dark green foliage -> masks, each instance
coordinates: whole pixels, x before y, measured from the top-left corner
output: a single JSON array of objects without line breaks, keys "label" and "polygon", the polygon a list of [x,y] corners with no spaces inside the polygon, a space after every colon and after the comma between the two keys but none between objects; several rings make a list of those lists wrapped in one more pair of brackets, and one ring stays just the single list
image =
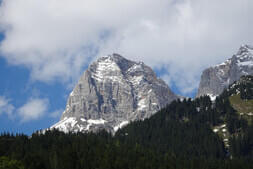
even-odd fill
[{"label": "dark green foliage", "polygon": [[150,118],[143,121],[134,122],[118,132],[115,137],[118,138],[123,142],[127,142],[133,144],[137,143],[164,153],[168,151],[172,153],[177,157],[190,158],[200,157],[207,158],[218,158],[222,159],[226,157],[226,152],[224,148],[223,143],[216,134],[214,134],[210,128],[210,125],[217,123],[218,119],[218,115],[216,118],[215,112],[212,108],[212,104],[209,97],[204,97],[193,101],[189,100],[179,101],[175,101],[165,108]]},{"label": "dark green foliage", "polygon": [[[0,156],[8,156],[9,158],[4,157],[0,158],[4,163],[10,166],[14,165],[20,167],[16,169],[61,169],[91,169],[95,168],[100,169],[145,169],[203,169],[222,169],[226,168],[233,169],[252,169],[252,159],[244,159],[242,158],[233,160],[217,158],[211,158],[199,155],[191,158],[181,157],[177,156],[180,152],[175,153],[169,150],[160,151],[152,148],[147,147],[137,143],[134,144],[126,142],[122,142],[117,138],[103,132],[96,134],[83,134],[79,133],[73,134],[66,134],[56,131],[45,132],[45,135],[33,134],[32,138],[27,140],[27,137],[22,137],[13,139],[6,144],[8,150],[5,152],[0,154]],[[0,138],[0,142],[6,141],[6,135],[2,135]],[[181,149],[185,148],[190,145],[184,145]],[[10,160],[11,157],[16,158],[16,160]],[[17,149],[18,146],[23,148],[21,149]],[[198,149],[203,147],[194,147]],[[9,168],[13,169],[17,168]]]},{"label": "dark green foliage", "polygon": [[232,136],[230,141],[231,149],[231,153],[232,153],[234,157],[245,157],[252,158],[253,156],[253,126],[251,126],[247,128],[244,133],[239,133],[235,135]]},{"label": "dark green foliage", "polygon": [[224,115],[220,117],[226,122],[230,136],[230,149],[229,149],[232,156],[235,157],[241,158],[243,157],[252,159],[253,155],[253,126],[252,124],[248,124],[247,121],[239,116],[238,112],[232,108],[229,101],[229,97],[236,94],[240,93],[241,98],[247,100],[249,100],[253,98],[253,76],[242,76],[240,80],[229,86],[229,88],[222,93],[216,100],[216,109],[221,113],[222,111]]},{"label": "dark green foliage", "polygon": [[24,167],[22,163],[20,161],[8,159],[10,158],[3,156],[1,157],[0,158],[0,169],[24,169]]},{"label": "dark green foliage", "polygon": [[244,100],[248,100],[253,99],[253,76],[249,75],[245,76],[242,76],[238,81],[234,83],[229,86],[227,91],[223,92],[223,96],[230,96],[234,94],[240,94],[240,97]]},{"label": "dark green foliage", "polygon": [[248,100],[253,99],[253,76],[245,76],[241,77],[242,81],[241,79],[242,82],[240,84],[240,95],[243,100]]}]

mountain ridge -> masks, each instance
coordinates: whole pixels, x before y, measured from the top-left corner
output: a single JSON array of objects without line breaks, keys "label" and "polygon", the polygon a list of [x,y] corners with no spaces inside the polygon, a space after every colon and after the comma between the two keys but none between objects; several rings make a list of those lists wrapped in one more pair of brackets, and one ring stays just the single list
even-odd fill
[{"label": "mountain ridge", "polygon": [[[127,59],[118,54],[113,54],[99,58],[89,65],[88,69],[84,72],[79,81],[69,96],[65,110],[62,115],[60,121],[51,127],[51,129],[55,128],[65,132],[76,132],[81,131],[83,132],[92,131],[96,132],[103,129],[109,132],[115,133],[119,129],[131,122],[137,120],[143,120],[148,118],[174,100],[182,98],[174,94],[163,80],[157,77],[152,69],[141,62],[135,62]],[[203,71],[197,95],[197,97],[208,95],[213,102],[219,94],[232,83],[244,75],[253,74],[253,47],[248,45],[242,45],[237,53],[231,58],[220,64],[210,67]]]}]

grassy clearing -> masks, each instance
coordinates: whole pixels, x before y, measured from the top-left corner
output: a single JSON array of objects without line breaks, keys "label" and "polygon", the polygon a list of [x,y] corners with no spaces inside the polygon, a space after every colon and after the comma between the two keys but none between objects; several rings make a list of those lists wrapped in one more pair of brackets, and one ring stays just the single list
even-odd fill
[{"label": "grassy clearing", "polygon": [[242,100],[239,94],[238,95],[234,95],[229,98],[230,102],[233,107],[238,113],[238,114],[244,118],[251,124],[252,124],[253,120],[253,100]]}]

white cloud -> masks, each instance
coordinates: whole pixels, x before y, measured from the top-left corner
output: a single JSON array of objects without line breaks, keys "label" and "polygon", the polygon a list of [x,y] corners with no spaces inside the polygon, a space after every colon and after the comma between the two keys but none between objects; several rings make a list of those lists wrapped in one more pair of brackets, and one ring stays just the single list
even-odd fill
[{"label": "white cloud", "polygon": [[60,109],[50,113],[51,112],[48,112],[49,107],[49,103],[48,99],[36,98],[31,98],[23,105],[19,108],[16,109],[10,101],[12,101],[11,100],[3,96],[0,96],[0,116],[1,114],[5,114],[9,117],[8,118],[13,120],[19,118],[22,123],[34,120],[37,120],[41,118],[45,115],[48,115],[48,117],[53,118],[59,118],[61,114],[64,110]]},{"label": "white cloud", "polygon": [[0,96],[0,114],[5,113],[6,113],[11,120],[13,117],[13,113],[15,108],[14,107],[11,103],[10,105],[10,100],[4,97],[5,96]]},{"label": "white cloud", "polygon": [[21,119],[21,122],[27,122],[32,120],[36,120],[40,118],[46,114],[48,109],[48,101],[47,99],[31,98],[32,99],[28,100],[29,101],[17,110],[18,114]]},{"label": "white cloud", "polygon": [[0,12],[0,27],[5,33],[5,39],[0,46],[0,50],[3,55],[11,64],[24,65],[32,70],[32,80],[51,81],[59,78],[65,81],[76,80],[80,74],[84,65],[90,62],[97,53],[99,56],[116,52],[131,59],[143,61],[154,68],[165,68],[170,77],[170,81],[174,81],[182,93],[187,93],[198,86],[201,71],[206,67],[220,62],[229,57],[237,50],[242,43],[253,43],[253,17],[253,0],[211,0],[140,0],[110,0],[104,1],[96,0],[4,0]]}]

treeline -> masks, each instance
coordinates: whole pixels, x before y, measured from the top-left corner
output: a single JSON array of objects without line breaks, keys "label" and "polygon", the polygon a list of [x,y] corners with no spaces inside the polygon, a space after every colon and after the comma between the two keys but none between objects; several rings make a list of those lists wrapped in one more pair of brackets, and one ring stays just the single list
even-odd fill
[{"label": "treeline", "polygon": [[57,131],[48,131],[43,135],[35,134],[30,138],[26,136],[22,135],[17,136],[3,135],[0,138],[0,147],[1,151],[0,166],[1,169],[15,168],[20,169],[84,169],[119,169],[195,169],[222,169],[226,168],[233,169],[252,169],[252,160],[244,158],[229,160],[231,159],[209,158],[201,156],[194,156],[190,158],[179,157],[172,152],[168,151],[159,152],[159,151],[142,145],[138,143],[132,144],[121,141],[105,132],[101,132],[96,134],[91,134],[73,133],[67,134]]}]

